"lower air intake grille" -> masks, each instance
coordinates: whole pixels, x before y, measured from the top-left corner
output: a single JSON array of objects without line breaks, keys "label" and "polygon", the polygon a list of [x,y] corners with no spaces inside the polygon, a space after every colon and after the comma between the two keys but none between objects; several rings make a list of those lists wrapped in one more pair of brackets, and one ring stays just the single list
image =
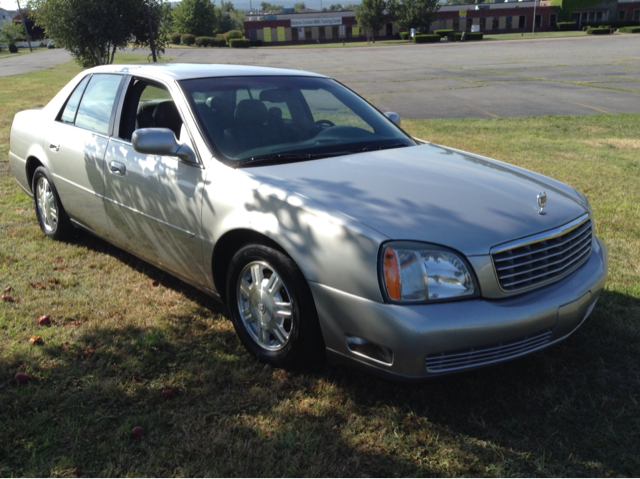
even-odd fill
[{"label": "lower air intake grille", "polygon": [[591,221],[587,216],[555,230],[498,248],[491,254],[499,283],[504,292],[515,292],[533,288],[556,280],[575,270],[589,258],[592,242],[592,228]]},{"label": "lower air intake grille", "polygon": [[502,343],[496,346],[478,349],[472,349],[467,351],[454,353],[445,353],[428,356],[425,362],[427,371],[433,373],[454,371],[471,367],[480,366],[498,361],[516,357],[539,348],[547,344],[550,340],[553,330],[547,330],[545,332],[510,343]]}]

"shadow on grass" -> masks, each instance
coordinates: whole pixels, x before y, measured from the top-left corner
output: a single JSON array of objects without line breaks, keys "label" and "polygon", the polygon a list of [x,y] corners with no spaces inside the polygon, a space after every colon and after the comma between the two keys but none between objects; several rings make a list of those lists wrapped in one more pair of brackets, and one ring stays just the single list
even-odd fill
[{"label": "shadow on grass", "polygon": [[[0,384],[0,443],[12,446],[0,449],[0,475],[71,475],[77,466],[90,475],[276,476],[389,476],[510,475],[575,476],[636,475],[640,468],[637,446],[640,441],[640,351],[638,347],[639,300],[619,293],[605,292],[588,323],[568,340],[545,351],[503,365],[410,385],[393,383],[352,370],[323,366],[313,372],[291,373],[260,364],[244,351],[231,328],[209,318],[225,310],[208,296],[99,239],[79,235],[78,244],[112,256],[188,297],[202,308],[204,314],[179,316],[168,311],[153,328],[104,325],[82,329],[73,343],[43,345],[44,361],[31,356],[6,355],[0,366],[0,377],[10,378],[22,363],[35,378],[29,385],[15,385],[9,378]],[[130,430],[135,425],[144,426],[148,434],[141,440],[132,440]],[[164,397],[160,391],[169,389],[172,396]]]}]

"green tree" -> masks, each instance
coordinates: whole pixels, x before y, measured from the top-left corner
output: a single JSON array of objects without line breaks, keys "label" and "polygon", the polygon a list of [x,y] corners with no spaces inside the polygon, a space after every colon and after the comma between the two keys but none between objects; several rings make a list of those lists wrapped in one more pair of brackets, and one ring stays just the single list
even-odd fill
[{"label": "green tree", "polygon": [[342,5],[338,3],[339,4],[332,4],[329,8],[330,11],[338,11],[343,9]]},{"label": "green tree", "polygon": [[146,13],[148,6],[151,19],[151,26],[156,42],[156,54],[163,53],[165,42],[161,33],[162,13],[166,11],[164,0],[32,0],[29,4],[29,8],[33,12],[35,24],[43,28],[48,38],[55,38],[57,45],[66,49],[72,54],[78,63],[85,67],[112,63],[116,49],[127,47],[130,42],[139,47],[149,45],[149,18]]},{"label": "green tree", "polygon": [[22,27],[12,22],[5,22],[0,25],[0,42],[9,44],[13,44],[17,41],[20,41],[24,36],[24,32]]},{"label": "green tree", "polygon": [[294,10],[296,13],[300,13],[306,10],[306,4],[303,2],[299,2],[301,3],[295,3],[293,6]]},{"label": "green tree", "polygon": [[360,28],[364,30],[367,38],[367,42],[374,38],[375,33],[379,31],[385,25],[384,17],[384,13],[387,6],[385,0],[362,0],[362,3],[355,8],[355,16]]},{"label": "green tree", "polygon": [[418,32],[428,33],[431,23],[437,19],[437,12],[440,7],[438,0],[389,0],[388,5],[388,12],[402,31],[408,31],[414,27]]},{"label": "green tree", "polygon": [[212,36],[216,27],[216,13],[214,3],[209,0],[182,0],[173,10],[173,25],[175,30],[182,33],[188,33],[197,36]]},{"label": "green tree", "polygon": [[262,11],[269,13],[276,13],[280,12],[284,9],[284,5],[277,5],[268,3],[269,2],[264,2],[264,1],[260,3],[260,7]]},{"label": "green tree", "polygon": [[239,10],[236,10],[231,1],[226,2],[222,0],[220,7],[215,7],[216,13],[216,33],[225,33],[231,30],[244,30],[244,22],[246,18],[243,12]]}]

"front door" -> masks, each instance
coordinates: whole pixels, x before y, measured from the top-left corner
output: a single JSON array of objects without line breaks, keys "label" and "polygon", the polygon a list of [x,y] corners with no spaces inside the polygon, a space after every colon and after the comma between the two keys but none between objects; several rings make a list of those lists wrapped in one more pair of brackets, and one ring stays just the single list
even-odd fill
[{"label": "front door", "polygon": [[130,140],[133,130],[139,127],[161,127],[173,129],[177,137],[186,135],[181,119],[167,91],[159,86],[133,80],[126,98],[119,133],[110,139],[105,158],[105,203],[113,240],[124,248],[182,277],[205,284],[202,260],[201,219],[202,191],[205,171],[200,164],[187,163],[175,157],[140,154],[134,150]]}]

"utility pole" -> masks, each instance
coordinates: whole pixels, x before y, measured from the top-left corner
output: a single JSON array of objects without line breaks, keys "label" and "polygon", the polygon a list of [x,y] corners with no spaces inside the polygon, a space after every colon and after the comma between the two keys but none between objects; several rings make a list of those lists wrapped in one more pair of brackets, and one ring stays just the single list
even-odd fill
[{"label": "utility pole", "polygon": [[33,52],[30,39],[28,33],[26,25],[26,22],[20,6],[19,0],[16,0],[18,6],[18,10],[21,18],[26,38],[29,45],[30,51]]},{"label": "utility pole", "polygon": [[147,9],[148,25],[149,29],[150,43],[151,51],[152,49],[153,62],[156,63],[157,61],[153,31],[151,19],[150,9],[150,5],[148,4],[146,5]]},{"label": "utility pole", "polygon": [[535,34],[536,13],[536,8],[537,2],[538,1],[534,0],[534,4],[533,19],[532,34]]}]

